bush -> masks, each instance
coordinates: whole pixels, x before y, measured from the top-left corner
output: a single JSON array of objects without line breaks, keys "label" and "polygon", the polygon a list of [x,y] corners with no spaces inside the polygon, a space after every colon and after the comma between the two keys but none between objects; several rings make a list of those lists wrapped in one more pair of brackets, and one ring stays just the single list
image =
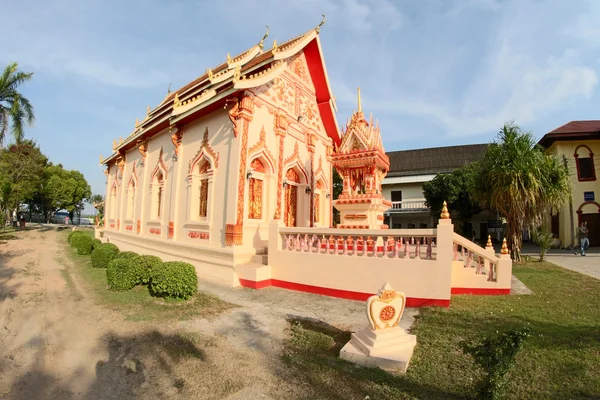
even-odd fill
[{"label": "bush", "polygon": [[75,247],[72,242],[73,238],[79,235],[81,235],[85,232],[78,230],[74,230],[76,231],[71,231],[68,236],[68,242],[74,247]]},{"label": "bush", "polygon": [[130,251],[124,251],[126,252],[121,252],[118,254],[117,254],[115,258],[132,259],[140,256],[138,255],[140,254]]},{"label": "bush", "polygon": [[92,266],[95,268],[106,268],[109,262],[114,259],[119,252],[119,250],[117,246],[108,242],[97,247],[92,251],[91,256]]},{"label": "bush", "polygon": [[539,261],[541,262],[545,260],[545,256],[547,252],[551,247],[554,243],[555,239],[554,235],[550,232],[544,229],[539,229],[532,232],[532,239],[536,245],[538,245],[540,249]]},{"label": "bush", "polygon": [[193,295],[197,290],[197,277],[195,269],[191,264],[183,262],[165,262],[153,268],[150,281],[150,290],[151,294],[160,297],[168,297],[180,299],[186,299]]},{"label": "bush", "polygon": [[150,283],[150,279],[152,275],[152,271],[162,263],[162,261],[159,257],[147,255],[143,255],[135,258],[131,260],[131,268],[133,272],[138,279],[138,283],[146,284]]},{"label": "bush", "polygon": [[89,235],[82,234],[78,235],[74,235],[71,240],[71,245],[76,248],[79,255],[89,255],[92,251],[92,239]]},{"label": "bush", "polygon": [[478,394],[477,399],[495,399],[500,397],[505,383],[504,377],[514,364],[516,355],[522,346],[524,340],[531,335],[528,329],[507,331],[494,337],[484,339],[481,343],[473,343],[462,342],[463,351],[472,356],[475,362],[483,371],[483,378],[478,384],[477,390]]},{"label": "bush", "polygon": [[130,266],[131,262],[131,259],[123,258],[115,258],[108,263],[106,273],[109,289],[115,291],[124,291],[129,290],[136,286],[137,282],[137,277],[131,272],[133,272]]},{"label": "bush", "polygon": [[92,250],[93,250],[97,247],[101,245],[102,243],[100,239],[93,239],[92,244]]}]

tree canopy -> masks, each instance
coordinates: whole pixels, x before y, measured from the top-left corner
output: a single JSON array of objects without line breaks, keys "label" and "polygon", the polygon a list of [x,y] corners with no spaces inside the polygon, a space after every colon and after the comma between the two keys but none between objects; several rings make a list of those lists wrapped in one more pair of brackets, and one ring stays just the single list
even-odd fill
[{"label": "tree canopy", "polygon": [[29,100],[22,95],[18,90],[21,85],[32,78],[33,73],[27,73],[19,71],[17,63],[10,63],[0,75],[0,148],[4,141],[6,133],[11,126],[11,132],[17,144],[24,139],[24,128],[25,124],[33,124],[34,120],[34,109]]},{"label": "tree canopy", "polygon": [[499,132],[497,141],[489,146],[481,163],[473,189],[475,197],[483,207],[496,211],[507,220],[506,237],[512,257],[515,261],[521,261],[522,234],[526,227],[533,229],[541,225],[543,213],[551,207],[558,207],[568,200],[570,193],[570,186],[567,168],[556,156],[547,153],[539,146],[531,133],[522,131],[519,127],[513,124],[506,124]]},{"label": "tree canopy", "polygon": [[478,163],[471,163],[455,170],[451,173],[447,174],[439,174],[432,180],[423,184],[423,191],[426,201],[426,205],[431,209],[431,215],[435,218],[439,218],[445,200],[448,205],[448,209],[455,213],[457,219],[462,227],[463,234],[471,235],[471,232],[465,232],[464,228],[469,220],[475,215],[482,211],[478,203],[472,195],[475,182],[479,169]]}]

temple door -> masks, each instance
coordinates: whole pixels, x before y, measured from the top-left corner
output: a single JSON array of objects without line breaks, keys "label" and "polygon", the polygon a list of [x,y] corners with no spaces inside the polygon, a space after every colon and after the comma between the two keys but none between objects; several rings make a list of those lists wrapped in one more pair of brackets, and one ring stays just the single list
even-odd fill
[{"label": "temple door", "polygon": [[286,179],[288,183],[285,188],[285,208],[284,221],[286,226],[291,227],[297,227],[297,208],[298,188],[297,184],[299,184],[300,180],[298,175],[293,169],[289,169],[286,174]]}]

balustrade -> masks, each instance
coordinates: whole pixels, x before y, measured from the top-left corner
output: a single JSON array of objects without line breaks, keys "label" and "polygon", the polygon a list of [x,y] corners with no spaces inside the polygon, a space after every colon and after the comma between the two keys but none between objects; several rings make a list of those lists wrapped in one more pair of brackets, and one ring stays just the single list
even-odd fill
[{"label": "balustrade", "polygon": [[285,251],[297,252],[362,257],[402,259],[435,259],[436,235],[436,229],[387,230],[348,230],[347,234],[345,230],[333,229],[311,229],[309,233],[301,228],[281,228],[280,233],[282,237]]},{"label": "balustrade", "polygon": [[475,268],[475,274],[487,275],[490,282],[497,282],[497,265],[499,258],[494,255],[493,250],[491,252],[481,247],[459,235],[455,234],[453,245],[454,261],[462,261],[464,264],[464,268]]}]

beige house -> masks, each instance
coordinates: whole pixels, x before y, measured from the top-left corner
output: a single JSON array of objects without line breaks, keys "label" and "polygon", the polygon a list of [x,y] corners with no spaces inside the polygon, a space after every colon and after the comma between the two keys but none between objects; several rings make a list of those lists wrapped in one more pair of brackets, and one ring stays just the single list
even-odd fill
[{"label": "beige house", "polygon": [[259,43],[236,57],[227,56],[224,62],[178,90],[170,93],[156,108],[148,108],[146,115],[126,138],[113,141],[113,154],[100,162],[106,166],[107,183],[106,210],[104,237],[122,249],[157,255],[166,260],[183,260],[193,263],[201,276],[228,285],[239,285],[233,266],[253,261],[263,262],[268,244],[268,223],[275,218],[290,227],[331,227],[331,155],[334,144],[340,141],[334,109],[335,105],[330,89],[318,35],[320,26],[279,45],[274,41],[270,49],[264,50],[265,36]]},{"label": "beige house", "polygon": [[577,227],[583,221],[587,221],[589,232],[590,246],[600,246],[600,204],[596,194],[600,194],[600,183],[597,179],[597,161],[594,156],[600,153],[600,120],[590,120],[588,121],[572,121],[544,135],[538,143],[551,153],[563,158],[569,171],[572,194],[571,199],[562,208],[552,210],[546,223],[550,225],[552,232],[560,239],[562,247],[577,246]]}]

